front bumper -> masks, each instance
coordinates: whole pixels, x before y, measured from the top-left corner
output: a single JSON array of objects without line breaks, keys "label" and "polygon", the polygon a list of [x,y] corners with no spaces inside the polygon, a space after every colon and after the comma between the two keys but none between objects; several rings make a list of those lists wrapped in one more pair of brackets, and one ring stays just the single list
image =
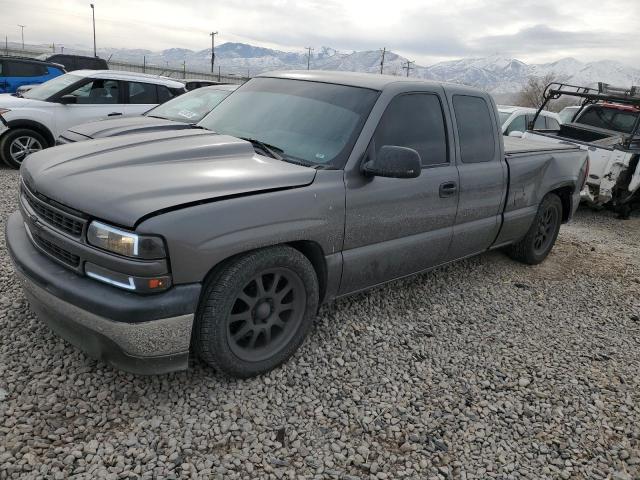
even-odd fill
[{"label": "front bumper", "polygon": [[29,239],[20,213],[16,212],[9,217],[6,228],[6,239],[9,252],[32,310],[58,334],[93,358],[102,360],[120,369],[139,374],[157,374],[187,369],[192,326],[201,288],[201,284],[178,285],[161,294],[145,296],[119,290],[99,283],[70,271],[47,258],[36,249]]}]

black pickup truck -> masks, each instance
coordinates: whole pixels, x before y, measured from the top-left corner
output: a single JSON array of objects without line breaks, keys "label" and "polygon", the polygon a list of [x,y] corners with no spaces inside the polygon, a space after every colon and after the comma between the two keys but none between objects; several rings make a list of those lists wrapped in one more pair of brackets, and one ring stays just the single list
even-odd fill
[{"label": "black pickup truck", "polygon": [[300,346],[321,303],[489,250],[505,247],[513,258],[532,265],[543,261],[553,247],[561,225],[573,216],[587,173],[586,153],[572,146],[535,143],[501,136],[496,106],[489,95],[473,88],[379,75],[321,72],[288,72],[259,76],[244,85],[192,129],[121,136],[65,145],[30,155],[21,168],[20,209],[6,223],[7,244],[32,308],[62,336],[95,357],[132,372],[157,373],[187,368],[190,353],[229,375],[243,377],[260,374],[284,362]]}]

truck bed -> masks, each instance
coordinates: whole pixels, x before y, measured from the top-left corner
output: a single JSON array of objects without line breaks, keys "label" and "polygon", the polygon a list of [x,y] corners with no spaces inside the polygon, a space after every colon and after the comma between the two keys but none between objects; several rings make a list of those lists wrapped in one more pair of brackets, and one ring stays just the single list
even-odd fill
[{"label": "truck bed", "polygon": [[504,136],[504,142],[505,154],[509,156],[532,153],[537,153],[554,151],[571,150],[579,149],[575,145],[569,144],[551,143],[526,139]]}]

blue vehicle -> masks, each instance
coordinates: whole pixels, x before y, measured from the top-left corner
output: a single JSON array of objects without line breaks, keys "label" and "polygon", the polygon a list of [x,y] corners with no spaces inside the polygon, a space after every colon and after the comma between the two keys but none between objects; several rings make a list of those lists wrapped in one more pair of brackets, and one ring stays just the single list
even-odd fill
[{"label": "blue vehicle", "polygon": [[65,73],[64,67],[58,64],[44,61],[18,57],[0,56],[0,93],[14,93],[20,86],[29,85],[40,84]]}]

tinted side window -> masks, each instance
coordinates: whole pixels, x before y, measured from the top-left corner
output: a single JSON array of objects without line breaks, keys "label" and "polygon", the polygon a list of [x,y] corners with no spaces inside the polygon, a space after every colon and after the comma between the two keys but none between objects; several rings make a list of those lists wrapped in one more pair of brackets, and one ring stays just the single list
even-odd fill
[{"label": "tinted side window", "polygon": [[[534,130],[543,130],[546,128],[545,119],[546,118],[544,115],[540,114],[536,120],[535,124],[534,125]],[[531,115],[527,115],[526,124],[526,130],[528,130],[530,124],[533,120],[534,116],[534,114],[529,114]]]},{"label": "tinted side window", "polygon": [[465,163],[474,163],[485,162],[493,160],[495,155],[495,142],[494,131],[495,127],[489,109],[485,100],[479,97],[464,95],[453,95],[453,101],[454,109],[460,142],[461,160]]},{"label": "tinted side window", "polygon": [[97,79],[83,85],[69,94],[77,97],[77,104],[114,104],[119,103],[119,82],[114,80],[107,80]]},{"label": "tinted side window", "polygon": [[376,155],[382,146],[389,145],[408,147],[416,150],[420,155],[423,166],[442,164],[448,162],[446,133],[442,108],[439,98],[432,94],[405,94],[394,98],[385,111],[374,136]]},{"label": "tinted side window", "polygon": [[554,130],[560,130],[560,125],[558,121],[554,118],[550,117],[546,117],[546,119],[547,129]]},{"label": "tinted side window", "polygon": [[8,61],[7,75],[14,77],[35,77],[47,74],[46,68],[42,65],[38,64],[34,64],[23,62]]},{"label": "tinted side window", "polygon": [[158,104],[156,89],[156,85],[136,82],[129,82],[129,104]]},{"label": "tinted side window", "polygon": [[167,88],[168,87],[162,85],[158,85],[157,87],[158,99],[159,103],[163,103],[168,100],[174,97],[173,93]]},{"label": "tinted side window", "polygon": [[512,132],[517,131],[523,132],[526,131],[526,124],[525,115],[520,115],[516,117],[512,120],[512,121],[507,128],[506,132],[505,132],[507,135]]}]

